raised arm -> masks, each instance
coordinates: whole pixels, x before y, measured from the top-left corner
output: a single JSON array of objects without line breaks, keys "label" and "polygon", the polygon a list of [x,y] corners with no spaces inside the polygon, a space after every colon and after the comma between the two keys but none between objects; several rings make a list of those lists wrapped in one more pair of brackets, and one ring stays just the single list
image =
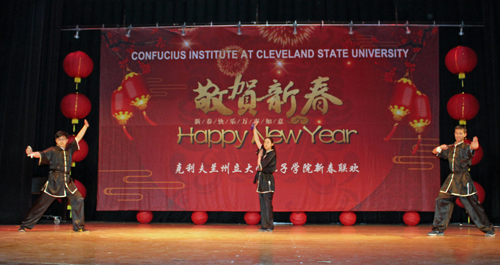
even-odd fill
[{"label": "raised arm", "polygon": [[75,138],[75,139],[78,143],[84,136],[86,132],[88,127],[89,127],[89,124],[87,120],[85,118],[84,123],[84,125]]},{"label": "raised arm", "polygon": [[257,126],[259,122],[258,121],[254,121],[254,128],[253,130],[254,140],[258,148],[259,149],[260,149],[262,145],[259,138],[258,133]]}]

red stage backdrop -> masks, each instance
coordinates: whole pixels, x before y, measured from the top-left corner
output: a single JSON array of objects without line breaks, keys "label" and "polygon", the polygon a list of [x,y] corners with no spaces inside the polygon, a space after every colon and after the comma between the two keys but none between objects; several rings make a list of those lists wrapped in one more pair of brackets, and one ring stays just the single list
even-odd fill
[{"label": "red stage backdrop", "polygon": [[[187,28],[184,35],[181,29],[132,29],[129,38],[125,36],[127,29],[102,29],[101,61],[99,175],[98,210],[184,211],[259,211],[258,197],[253,182],[257,162],[250,124],[256,119],[260,120],[259,134],[274,138],[277,151],[276,191],[273,204],[276,211],[433,211],[439,185],[439,162],[431,153],[432,148],[439,144],[438,27],[411,27],[411,34],[406,34],[403,27],[356,27],[352,35],[346,27],[299,26],[295,35],[291,26],[255,26],[242,28],[242,34],[237,34],[237,27]],[[410,113],[402,118],[390,140],[384,140],[396,123],[389,108],[396,82],[402,78],[419,90],[412,93],[427,96],[431,113],[425,114],[425,101],[421,99],[425,118],[417,121],[421,126],[419,134],[410,124]],[[420,133],[421,142],[416,153],[412,154]]]}]

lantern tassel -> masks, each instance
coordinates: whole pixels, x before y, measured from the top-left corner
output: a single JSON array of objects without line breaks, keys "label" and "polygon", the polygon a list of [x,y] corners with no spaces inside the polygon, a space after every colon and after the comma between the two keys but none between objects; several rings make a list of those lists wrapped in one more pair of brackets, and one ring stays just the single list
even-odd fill
[{"label": "lantern tassel", "polygon": [[143,115],[146,120],[147,121],[149,121],[147,122],[154,126],[158,125],[157,124],[150,120],[146,114],[145,110],[144,112],[143,110]]},{"label": "lantern tassel", "polygon": [[463,79],[461,80],[462,86],[463,88],[464,86],[464,80]]},{"label": "lantern tassel", "polygon": [[78,91],[78,83],[76,83],[76,91]]},{"label": "lantern tassel", "polygon": [[412,154],[416,154],[417,151],[421,141],[421,135],[418,135],[418,140],[416,145],[412,152]]},{"label": "lantern tassel", "polygon": [[123,127],[123,130],[125,134],[129,140],[133,140],[132,136],[130,135],[126,129],[125,124]]},{"label": "lantern tassel", "polygon": [[385,141],[389,141],[391,137],[392,137],[396,130],[398,123],[395,123],[393,127],[393,128],[389,134],[386,138],[384,138]]}]

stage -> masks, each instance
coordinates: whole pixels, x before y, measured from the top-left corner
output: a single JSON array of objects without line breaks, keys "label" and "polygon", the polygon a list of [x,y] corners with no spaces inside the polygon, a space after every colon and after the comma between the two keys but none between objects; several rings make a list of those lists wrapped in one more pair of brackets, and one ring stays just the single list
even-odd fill
[{"label": "stage", "polygon": [[469,225],[461,227],[457,224],[452,225],[443,236],[434,237],[426,236],[431,225],[421,225],[413,227],[402,225],[357,225],[348,227],[340,225],[306,225],[302,226],[276,225],[274,232],[257,232],[259,226],[251,226],[244,224],[212,224],[204,225],[182,224],[163,224],[109,223],[92,222],[87,224],[88,233],[73,233],[71,224],[39,224],[32,230],[22,233],[17,231],[18,226],[10,225],[0,225],[0,263],[6,264],[183,264],[356,264],[500,264],[500,237],[487,237],[475,227]]}]

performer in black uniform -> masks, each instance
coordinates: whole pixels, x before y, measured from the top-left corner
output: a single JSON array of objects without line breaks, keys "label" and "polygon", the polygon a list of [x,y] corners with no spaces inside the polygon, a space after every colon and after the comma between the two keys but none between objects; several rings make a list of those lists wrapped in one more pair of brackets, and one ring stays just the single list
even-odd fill
[{"label": "performer in black uniform", "polygon": [[257,152],[259,169],[253,182],[257,184],[257,191],[259,194],[261,217],[261,227],[258,231],[263,231],[272,232],[274,228],[273,220],[273,208],[272,201],[275,188],[275,183],[273,174],[276,170],[276,152],[273,141],[270,137],[264,139],[264,144],[262,145],[258,136],[257,126],[259,122],[255,120],[253,129],[254,139],[258,148]]},{"label": "performer in black uniform", "polygon": [[27,147],[26,152],[29,157],[34,158],[39,158],[39,165],[49,165],[50,171],[48,179],[43,188],[42,194],[35,202],[27,214],[18,231],[24,232],[28,229],[32,229],[53,201],[57,198],[67,197],[71,205],[73,226],[74,232],[88,232],[84,225],[84,199],[75,185],[73,180],[70,175],[71,166],[73,153],[80,149],[78,143],[83,137],[89,125],[86,119],[83,127],[77,135],[74,141],[68,144],[68,133],[59,130],[55,135],[55,141],[57,146],[51,147],[42,152],[33,152],[30,146]]},{"label": "performer in black uniform", "polygon": [[444,235],[444,231],[448,228],[449,221],[451,217],[455,201],[458,197],[469,215],[477,227],[489,237],[495,236],[494,228],[488,219],[481,204],[479,203],[477,193],[469,172],[472,157],[474,156],[475,150],[479,148],[478,138],[474,137],[471,144],[463,143],[468,131],[465,126],[460,125],[455,128],[455,136],[456,142],[451,145],[442,145],[435,148],[432,152],[439,157],[448,160],[451,172],[440,190],[439,196],[436,200],[436,205],[435,214],[432,231],[428,233],[429,236]]}]

